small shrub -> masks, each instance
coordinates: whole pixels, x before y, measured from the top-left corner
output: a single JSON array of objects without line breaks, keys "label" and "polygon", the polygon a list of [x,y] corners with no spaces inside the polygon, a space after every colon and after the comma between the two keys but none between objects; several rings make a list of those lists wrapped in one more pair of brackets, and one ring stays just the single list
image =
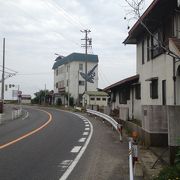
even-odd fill
[{"label": "small shrub", "polygon": [[156,178],[153,179],[155,180],[178,180],[178,179],[180,180],[180,165],[176,166],[169,166],[163,169]]}]

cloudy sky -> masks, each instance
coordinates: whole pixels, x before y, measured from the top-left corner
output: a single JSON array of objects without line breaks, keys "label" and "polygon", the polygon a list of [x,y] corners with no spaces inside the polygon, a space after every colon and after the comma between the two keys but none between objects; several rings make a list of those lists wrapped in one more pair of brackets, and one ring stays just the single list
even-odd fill
[{"label": "cloudy sky", "polygon": [[[53,89],[53,74],[52,67],[57,53],[65,56],[75,52],[84,53],[85,50],[81,47],[81,39],[84,38],[84,34],[79,31],[85,29],[90,29],[91,33],[89,35],[92,39],[92,49],[89,49],[89,53],[97,54],[99,57],[99,88],[103,88],[111,84],[130,76],[135,75],[136,71],[135,54],[135,46],[129,45],[124,46],[122,43],[128,34],[127,25],[128,27],[128,22],[123,19],[128,10],[128,7],[124,0],[73,0],[69,1],[65,0],[0,0],[0,68],[2,68],[2,58],[3,38],[6,38],[6,60],[5,65],[8,69],[5,70],[8,72],[13,72],[12,70],[19,72],[16,75],[6,80],[4,84],[14,84],[16,85],[14,89],[17,89],[17,85],[20,85],[20,90],[22,90],[23,94],[31,94],[45,88],[45,83],[48,90]],[[145,8],[153,1],[151,0],[145,0]],[[8,89],[5,95],[11,94],[12,89]],[[131,27],[133,22],[130,22]]]}]

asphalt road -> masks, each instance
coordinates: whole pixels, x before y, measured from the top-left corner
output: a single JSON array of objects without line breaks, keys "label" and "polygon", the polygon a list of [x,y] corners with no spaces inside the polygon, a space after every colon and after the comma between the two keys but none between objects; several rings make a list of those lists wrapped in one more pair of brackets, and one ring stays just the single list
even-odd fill
[{"label": "asphalt road", "polygon": [[77,162],[77,156],[84,148],[84,146],[87,142],[89,135],[92,130],[90,125],[87,120],[83,120],[83,119],[73,114],[53,109],[45,109],[45,111],[41,111],[36,108],[26,108],[29,113],[29,117],[23,120],[21,119],[12,121],[1,126],[0,127],[0,180],[58,180],[64,177],[64,173],[73,170],[72,164],[69,169],[69,165],[74,163],[75,159]]}]

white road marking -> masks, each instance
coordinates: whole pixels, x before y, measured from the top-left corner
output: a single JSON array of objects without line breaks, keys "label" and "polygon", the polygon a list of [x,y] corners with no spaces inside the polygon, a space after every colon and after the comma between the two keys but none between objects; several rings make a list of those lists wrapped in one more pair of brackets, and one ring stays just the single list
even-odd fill
[{"label": "white road marking", "polygon": [[83,138],[79,139],[78,143],[79,142],[85,142],[86,138]]},{"label": "white road marking", "polygon": [[65,171],[73,161],[74,160],[65,160],[61,162],[58,166],[60,169],[60,171]]},{"label": "white road marking", "polygon": [[84,132],[83,135],[84,136],[90,134],[88,132]]},{"label": "white road marking", "polygon": [[75,146],[71,151],[71,153],[78,153],[80,150],[82,146]]},{"label": "white road marking", "polygon": [[89,127],[89,124],[86,124],[85,127]]},{"label": "white road marking", "polygon": [[[91,139],[93,132],[93,127],[90,121],[88,119],[91,129],[91,130],[87,140],[86,141],[84,145],[81,149],[80,151],[74,160],[71,164],[67,169],[60,179],[58,180],[66,180],[77,164],[85,151]],[[85,117],[78,115],[81,119]],[[77,115],[74,113],[73,113],[73,114]]]},{"label": "white road marking", "polygon": [[85,124],[89,124],[86,120]]},{"label": "white road marking", "polygon": [[91,129],[89,128],[85,128],[85,131],[89,131]]}]

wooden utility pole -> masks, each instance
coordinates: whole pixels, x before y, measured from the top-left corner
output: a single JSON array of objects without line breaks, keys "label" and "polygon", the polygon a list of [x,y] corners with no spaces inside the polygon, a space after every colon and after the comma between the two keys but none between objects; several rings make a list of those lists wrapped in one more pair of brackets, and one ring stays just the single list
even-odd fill
[{"label": "wooden utility pole", "polygon": [[2,76],[2,81],[1,94],[1,98],[3,102],[4,100],[4,77],[5,63],[5,38],[3,38],[3,63]]}]

